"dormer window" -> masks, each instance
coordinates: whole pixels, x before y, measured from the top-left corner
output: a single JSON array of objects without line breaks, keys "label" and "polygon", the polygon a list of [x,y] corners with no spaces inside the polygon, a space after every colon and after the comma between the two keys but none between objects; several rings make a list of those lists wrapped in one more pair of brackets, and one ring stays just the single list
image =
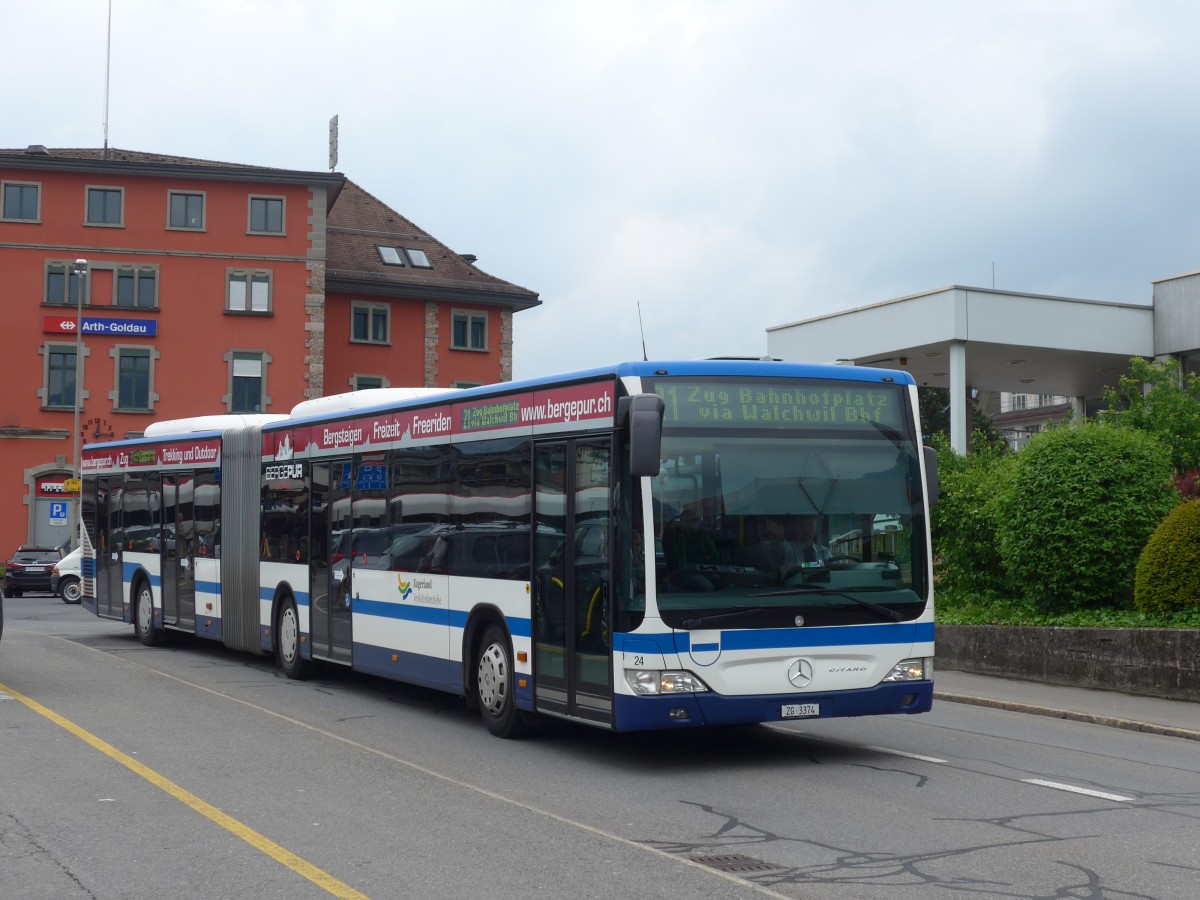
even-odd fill
[{"label": "dormer window", "polygon": [[382,262],[386,265],[419,268],[433,268],[427,254],[424,250],[413,248],[382,245],[378,245],[377,249]]}]

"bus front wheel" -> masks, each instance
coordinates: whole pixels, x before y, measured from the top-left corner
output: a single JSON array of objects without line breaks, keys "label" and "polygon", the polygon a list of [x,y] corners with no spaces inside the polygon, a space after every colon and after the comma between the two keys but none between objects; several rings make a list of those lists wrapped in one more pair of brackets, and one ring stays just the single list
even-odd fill
[{"label": "bus front wheel", "polygon": [[490,624],[484,632],[476,667],[476,684],[478,703],[483,720],[491,733],[502,738],[518,738],[525,730],[525,721],[515,702],[512,651],[507,635],[499,625]]}]

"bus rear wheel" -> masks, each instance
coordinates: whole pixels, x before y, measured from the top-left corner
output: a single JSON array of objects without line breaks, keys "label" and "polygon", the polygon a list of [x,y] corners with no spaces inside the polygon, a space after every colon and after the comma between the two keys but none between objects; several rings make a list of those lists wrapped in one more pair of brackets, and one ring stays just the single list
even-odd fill
[{"label": "bus rear wheel", "polygon": [[308,662],[302,657],[298,612],[294,600],[289,598],[282,605],[279,612],[276,629],[276,646],[278,663],[285,676],[292,679],[301,679],[307,674]]},{"label": "bus rear wheel", "polygon": [[520,710],[516,708],[514,687],[513,654],[507,635],[499,625],[491,624],[485,630],[481,644],[476,669],[476,686],[478,703],[484,723],[492,734],[502,738],[516,738],[526,731],[526,722]]},{"label": "bus rear wheel", "polygon": [[142,644],[148,646],[157,646],[163,641],[163,632],[155,625],[153,615],[153,596],[148,583],[143,579],[138,582],[135,591],[135,618],[134,622],[135,632]]}]

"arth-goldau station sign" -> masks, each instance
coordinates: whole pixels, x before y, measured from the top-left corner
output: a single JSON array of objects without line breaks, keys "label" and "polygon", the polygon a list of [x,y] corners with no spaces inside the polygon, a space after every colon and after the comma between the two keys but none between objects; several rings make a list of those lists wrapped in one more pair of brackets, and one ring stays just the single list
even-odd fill
[{"label": "arth-goldau station sign", "polygon": [[[82,334],[109,335],[145,337],[155,337],[157,320],[145,319],[132,319],[101,317],[83,317],[81,330]],[[43,332],[53,334],[76,334],[76,319],[67,317],[45,316],[43,320]]]}]

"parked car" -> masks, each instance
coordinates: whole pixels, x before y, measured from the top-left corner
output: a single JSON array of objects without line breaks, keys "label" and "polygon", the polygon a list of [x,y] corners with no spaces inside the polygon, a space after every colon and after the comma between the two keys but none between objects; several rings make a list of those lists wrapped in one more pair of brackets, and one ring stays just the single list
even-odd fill
[{"label": "parked car", "polygon": [[6,597],[20,597],[22,593],[36,591],[51,592],[50,582],[52,566],[62,558],[63,554],[61,548],[52,548],[21,546],[6,563],[3,585],[3,592]]},{"label": "parked car", "polygon": [[77,604],[81,602],[82,592],[81,572],[82,560],[82,548],[76,548],[60,560],[53,566],[50,577],[50,589],[67,604]]}]

